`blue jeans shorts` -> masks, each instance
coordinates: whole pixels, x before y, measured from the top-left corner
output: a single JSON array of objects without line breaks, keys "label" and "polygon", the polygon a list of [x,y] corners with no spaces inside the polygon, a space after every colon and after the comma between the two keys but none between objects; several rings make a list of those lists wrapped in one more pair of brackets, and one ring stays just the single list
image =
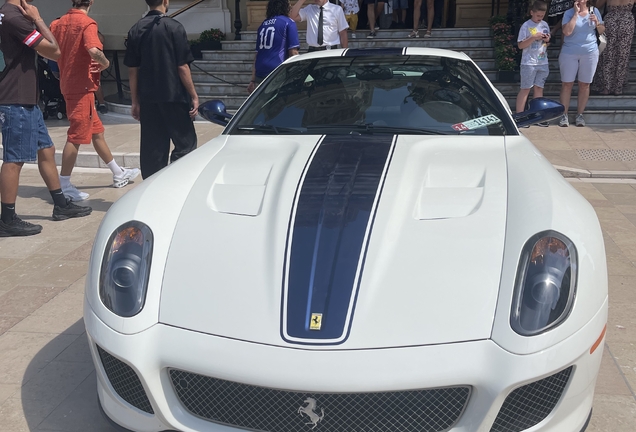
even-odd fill
[{"label": "blue jeans shorts", "polygon": [[549,74],[549,67],[546,63],[546,65],[521,65],[520,70],[521,81],[520,86],[521,89],[529,89],[535,86],[540,88],[544,88],[547,79]]},{"label": "blue jeans shorts", "polygon": [[3,162],[15,163],[34,162],[37,160],[37,151],[52,147],[54,145],[48,133],[41,110],[36,106],[6,105],[0,105],[0,122],[2,126]]}]

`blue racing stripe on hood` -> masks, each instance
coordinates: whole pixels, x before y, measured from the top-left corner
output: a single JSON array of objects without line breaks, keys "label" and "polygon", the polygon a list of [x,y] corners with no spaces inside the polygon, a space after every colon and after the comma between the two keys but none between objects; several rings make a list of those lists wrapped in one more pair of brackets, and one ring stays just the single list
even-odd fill
[{"label": "blue racing stripe on hood", "polygon": [[283,337],[290,342],[320,343],[342,338],[348,331],[347,325],[351,320],[367,242],[378,198],[389,161],[394,139],[393,135],[364,136],[340,135],[326,137],[319,146],[307,169],[297,199],[296,209],[288,240],[289,253],[286,265],[286,284],[284,288]]}]

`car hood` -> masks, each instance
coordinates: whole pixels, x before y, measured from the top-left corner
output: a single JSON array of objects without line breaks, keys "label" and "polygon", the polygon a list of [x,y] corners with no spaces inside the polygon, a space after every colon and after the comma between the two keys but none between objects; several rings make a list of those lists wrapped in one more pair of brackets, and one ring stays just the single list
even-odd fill
[{"label": "car hood", "polygon": [[490,338],[500,282],[506,222],[507,184],[504,137],[395,136],[339,136],[233,136],[204,169],[187,197],[176,227],[165,266],[159,318],[162,323],[204,333],[264,344],[336,349],[359,349],[438,344]]}]

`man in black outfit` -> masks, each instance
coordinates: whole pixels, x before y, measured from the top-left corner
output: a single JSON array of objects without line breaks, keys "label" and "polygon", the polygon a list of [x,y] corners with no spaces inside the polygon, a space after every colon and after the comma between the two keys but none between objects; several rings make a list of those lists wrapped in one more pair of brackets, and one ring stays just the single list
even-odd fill
[{"label": "man in black outfit", "polygon": [[194,59],[191,53],[185,29],[180,23],[166,15],[170,0],[145,0],[150,9],[147,15],[134,25],[128,33],[127,48],[124,62],[129,68],[129,76],[132,101],[132,116],[141,123],[141,137],[140,156],[142,177],[147,178],[167,166],[171,139],[175,147],[169,158],[172,163],[197,148],[197,139],[193,121],[198,111],[199,100],[191,77],[190,64]]}]

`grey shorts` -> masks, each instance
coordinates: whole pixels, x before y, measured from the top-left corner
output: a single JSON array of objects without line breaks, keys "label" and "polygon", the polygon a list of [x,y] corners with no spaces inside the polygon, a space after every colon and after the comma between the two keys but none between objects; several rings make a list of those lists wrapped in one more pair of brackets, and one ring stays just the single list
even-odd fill
[{"label": "grey shorts", "polygon": [[529,89],[536,85],[538,87],[543,88],[545,87],[545,83],[549,74],[549,65],[521,65],[520,69],[521,81],[520,89]]},{"label": "grey shorts", "polygon": [[578,74],[578,81],[581,83],[592,83],[596,70],[599,58],[598,49],[592,52],[579,55],[575,54],[567,54],[562,52],[559,56],[559,62],[561,78],[562,82],[570,83],[575,81]]}]

